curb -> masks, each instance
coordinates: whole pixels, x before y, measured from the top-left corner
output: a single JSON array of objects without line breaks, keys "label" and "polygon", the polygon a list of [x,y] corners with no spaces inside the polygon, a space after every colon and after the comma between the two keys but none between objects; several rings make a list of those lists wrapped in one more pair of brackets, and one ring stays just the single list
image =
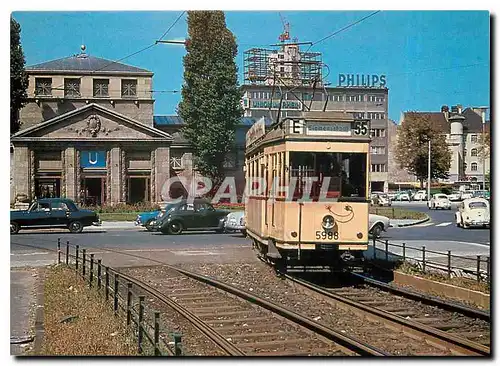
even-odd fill
[{"label": "curb", "polygon": [[398,227],[405,227],[412,226],[424,223],[430,220],[430,216],[426,214],[427,217],[421,220],[417,221],[413,223],[405,224],[398,224]]}]

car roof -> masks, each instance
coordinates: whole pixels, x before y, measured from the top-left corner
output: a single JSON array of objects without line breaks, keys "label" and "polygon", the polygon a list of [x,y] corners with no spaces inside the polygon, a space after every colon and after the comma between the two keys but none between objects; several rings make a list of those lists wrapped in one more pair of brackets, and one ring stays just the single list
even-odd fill
[{"label": "car roof", "polygon": [[478,197],[472,197],[474,198],[469,198],[464,200],[463,203],[466,204],[473,202],[484,202],[489,204],[489,201],[486,199]]},{"label": "car roof", "polygon": [[58,202],[71,203],[75,204],[74,203],[71,199],[63,198],[44,198],[36,200],[36,202],[47,203],[54,203]]}]

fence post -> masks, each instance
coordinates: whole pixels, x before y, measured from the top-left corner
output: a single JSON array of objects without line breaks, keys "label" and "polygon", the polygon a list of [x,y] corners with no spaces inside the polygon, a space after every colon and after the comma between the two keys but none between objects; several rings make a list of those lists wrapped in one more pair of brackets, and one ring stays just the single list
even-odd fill
[{"label": "fence post", "polygon": [[160,314],[159,312],[155,312],[154,315],[155,320],[154,329],[154,352],[155,356],[160,356],[161,354],[159,348],[159,320]]},{"label": "fence post", "polygon": [[182,335],[179,333],[174,333],[172,334],[174,341],[174,352],[175,356],[180,356],[182,355],[181,342]]},{"label": "fence post", "polygon": [[423,267],[423,271],[424,273],[426,269],[425,256],[425,246],[422,246],[422,259]]},{"label": "fence post", "polygon": [[377,238],[373,237],[373,259],[375,260],[377,258],[376,255],[376,239]]},{"label": "fence post", "polygon": [[61,249],[60,240],[62,239],[58,238],[57,246],[58,254],[58,264],[62,263],[61,262]]},{"label": "fence post", "polygon": [[114,310],[116,316],[118,312],[118,282],[119,276],[116,272],[115,274],[114,283]]},{"label": "fence post", "polygon": [[86,268],[86,249],[83,249],[82,252],[82,271],[83,277],[85,280]]},{"label": "fence post", "polygon": [[105,297],[106,301],[108,300],[109,296],[109,268],[107,265],[105,268],[106,272],[105,277]]},{"label": "fence post", "polygon": [[93,277],[93,271],[94,257],[94,253],[93,253],[89,256],[91,256],[90,261],[89,281],[89,285],[90,289],[92,287]]},{"label": "fence post", "polygon": [[385,260],[388,261],[388,240],[385,240]]},{"label": "fence post", "polygon": [[490,284],[490,258],[489,255],[486,259],[487,265],[487,282],[489,286]]},{"label": "fence post", "polygon": [[406,245],[403,241],[402,245],[402,249],[403,255],[402,254],[403,258],[403,261],[405,261],[406,257],[406,249],[405,245]]},{"label": "fence post", "polygon": [[131,312],[132,294],[131,290],[132,286],[132,283],[129,282],[127,285],[127,303],[126,307],[127,311],[127,325],[130,325],[131,321]]},{"label": "fence post", "polygon": [[76,254],[75,258],[76,257],[75,261],[76,261],[75,265],[76,267],[76,271],[78,271],[79,257],[79,245],[76,245]]},{"label": "fence post", "polygon": [[481,267],[480,269],[481,260],[481,256],[479,255],[477,255],[477,282],[479,283],[481,278],[480,273]]},{"label": "fence post", "polygon": [[448,250],[448,269],[447,267],[448,273],[448,278],[451,278],[451,250]]},{"label": "fence post", "polygon": [[65,261],[67,266],[69,263],[69,241],[67,241],[66,244],[66,256]]},{"label": "fence post", "polygon": [[97,285],[99,291],[101,288],[101,264],[102,260],[100,259],[96,262],[98,262],[97,266]]},{"label": "fence post", "polygon": [[144,307],[143,303],[145,298],[145,296],[139,296],[139,310],[138,329],[138,353],[142,354],[142,347],[141,347],[143,336],[143,326],[142,326],[144,311]]}]

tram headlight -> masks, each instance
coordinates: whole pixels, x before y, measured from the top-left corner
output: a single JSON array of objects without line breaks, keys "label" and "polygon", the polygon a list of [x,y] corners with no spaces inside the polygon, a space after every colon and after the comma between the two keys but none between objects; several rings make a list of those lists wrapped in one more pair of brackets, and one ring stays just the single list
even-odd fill
[{"label": "tram headlight", "polygon": [[335,222],[334,218],[330,215],[327,215],[323,217],[322,226],[325,230],[329,230],[333,229]]}]

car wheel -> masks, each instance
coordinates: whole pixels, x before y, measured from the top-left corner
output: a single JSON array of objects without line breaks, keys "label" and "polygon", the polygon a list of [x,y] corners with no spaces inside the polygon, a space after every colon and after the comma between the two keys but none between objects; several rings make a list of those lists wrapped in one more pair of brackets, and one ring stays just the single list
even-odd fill
[{"label": "car wheel", "polygon": [[383,230],[383,226],[381,224],[377,224],[372,228],[371,233],[374,238],[380,238],[381,234]]},{"label": "car wheel", "polygon": [[20,228],[19,224],[15,222],[11,222],[10,225],[10,231],[11,235],[17,234],[19,232]]},{"label": "car wheel", "polygon": [[81,222],[79,221],[73,221],[68,225],[68,229],[73,233],[81,233],[83,229],[83,226]]},{"label": "car wheel", "polygon": [[451,210],[451,206],[447,208],[449,209],[447,210]]},{"label": "car wheel", "polygon": [[155,220],[156,219],[150,219],[144,224],[146,225],[144,225],[147,230],[151,232],[154,231],[153,226],[154,225],[152,225]]},{"label": "car wheel", "polygon": [[183,227],[182,223],[175,221],[177,222],[171,222],[168,226],[168,233],[174,235],[178,235],[182,233],[183,229]]}]

